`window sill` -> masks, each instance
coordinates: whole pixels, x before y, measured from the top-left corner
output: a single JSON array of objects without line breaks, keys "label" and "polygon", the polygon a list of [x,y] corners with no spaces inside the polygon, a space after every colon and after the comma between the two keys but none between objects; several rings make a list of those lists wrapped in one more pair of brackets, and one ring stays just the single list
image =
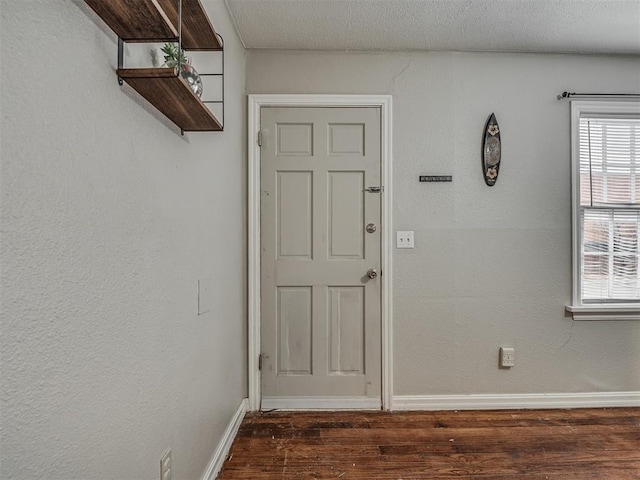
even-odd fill
[{"label": "window sill", "polygon": [[566,310],[572,314],[573,320],[586,321],[594,320],[598,321],[607,320],[640,320],[640,305],[635,304],[633,305],[596,305],[566,306]]}]

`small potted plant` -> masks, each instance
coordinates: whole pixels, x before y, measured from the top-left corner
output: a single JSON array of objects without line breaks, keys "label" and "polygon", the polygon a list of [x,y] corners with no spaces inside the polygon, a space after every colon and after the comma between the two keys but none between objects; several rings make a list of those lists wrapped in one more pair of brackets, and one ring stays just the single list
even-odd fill
[{"label": "small potted plant", "polygon": [[201,97],[203,89],[201,79],[198,73],[191,64],[191,60],[185,54],[184,50],[179,51],[177,43],[166,43],[161,49],[161,51],[164,56],[164,66],[176,69],[180,64],[180,74],[184,80],[188,83],[193,92],[199,97]]}]

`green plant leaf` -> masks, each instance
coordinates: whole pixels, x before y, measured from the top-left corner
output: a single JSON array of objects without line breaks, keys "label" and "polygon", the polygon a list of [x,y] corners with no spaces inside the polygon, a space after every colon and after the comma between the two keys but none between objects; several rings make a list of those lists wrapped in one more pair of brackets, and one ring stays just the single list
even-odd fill
[{"label": "green plant leaf", "polygon": [[165,64],[169,67],[176,67],[178,63],[182,64],[186,64],[190,63],[183,49],[178,53],[178,43],[166,43],[161,49],[161,51],[164,55]]}]

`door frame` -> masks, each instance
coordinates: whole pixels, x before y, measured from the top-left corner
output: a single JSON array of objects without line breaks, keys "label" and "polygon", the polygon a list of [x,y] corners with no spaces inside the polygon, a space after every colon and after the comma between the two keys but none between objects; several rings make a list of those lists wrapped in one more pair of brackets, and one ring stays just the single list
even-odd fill
[{"label": "door frame", "polygon": [[383,410],[390,410],[392,406],[393,378],[392,331],[392,236],[393,232],[392,211],[392,95],[326,95],[286,94],[257,94],[248,96],[248,290],[248,388],[249,410],[256,411],[260,409],[261,393],[261,380],[259,368],[259,357],[261,349],[260,254],[260,147],[258,143],[258,134],[260,130],[260,111],[262,107],[379,107],[381,111],[381,184],[383,188],[381,199],[381,354],[382,387],[381,398]]}]

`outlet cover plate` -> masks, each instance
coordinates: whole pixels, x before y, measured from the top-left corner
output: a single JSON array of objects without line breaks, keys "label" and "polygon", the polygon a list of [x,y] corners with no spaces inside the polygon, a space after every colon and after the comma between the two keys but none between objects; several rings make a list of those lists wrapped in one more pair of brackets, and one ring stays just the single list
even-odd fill
[{"label": "outlet cover plate", "polygon": [[500,347],[500,367],[506,368],[515,367],[515,348],[511,347]]}]

